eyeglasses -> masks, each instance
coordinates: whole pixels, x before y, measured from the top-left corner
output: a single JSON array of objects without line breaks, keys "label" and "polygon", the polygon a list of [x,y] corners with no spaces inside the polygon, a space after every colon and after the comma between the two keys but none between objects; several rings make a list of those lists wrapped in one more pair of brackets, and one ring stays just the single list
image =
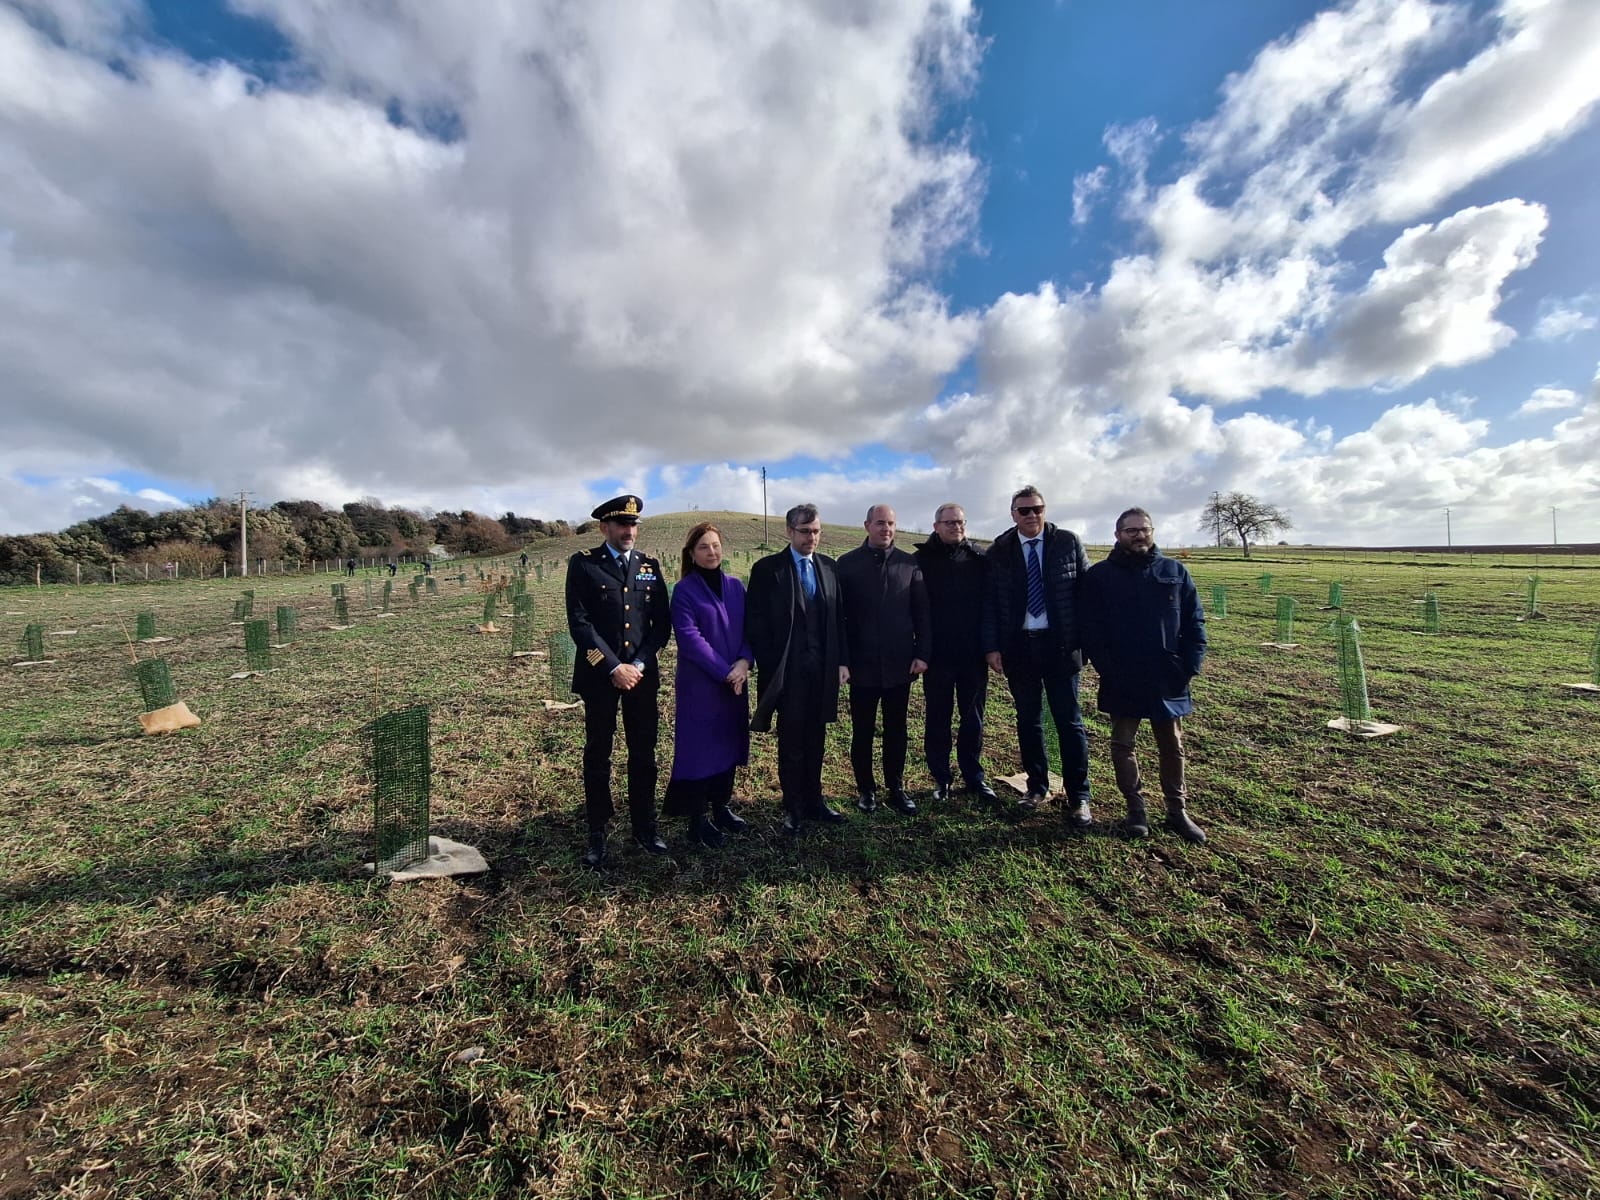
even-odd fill
[{"label": "eyeglasses", "polygon": [[1125,527],[1118,532],[1128,535],[1149,535],[1153,533],[1153,528],[1148,525],[1143,527]]},{"label": "eyeglasses", "polygon": [[1045,511],[1045,507],[1042,503],[1038,505],[1024,506],[1014,506],[1012,510],[1016,515],[1023,516],[1040,515]]},{"label": "eyeglasses", "polygon": [[962,519],[944,519],[935,523],[942,525],[957,526],[964,527],[967,523]]}]

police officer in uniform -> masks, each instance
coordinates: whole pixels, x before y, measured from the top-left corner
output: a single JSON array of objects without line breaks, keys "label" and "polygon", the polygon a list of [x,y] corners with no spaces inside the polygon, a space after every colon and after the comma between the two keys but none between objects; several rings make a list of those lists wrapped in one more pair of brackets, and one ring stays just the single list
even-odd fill
[{"label": "police officer in uniform", "polygon": [[642,850],[665,855],[669,848],[657,833],[655,797],[657,778],[656,750],[659,725],[657,656],[669,641],[672,630],[666,585],[659,562],[634,549],[643,501],[635,495],[622,495],[595,507],[591,516],[601,522],[606,540],[602,546],[570,557],[565,592],[569,630],[577,648],[572,689],[585,703],[585,742],[583,766],[588,842],[583,864],[597,868],[607,856],[606,826],[614,810],[611,792],[611,759],[619,706],[622,714],[627,752],[628,805],[634,838]]}]

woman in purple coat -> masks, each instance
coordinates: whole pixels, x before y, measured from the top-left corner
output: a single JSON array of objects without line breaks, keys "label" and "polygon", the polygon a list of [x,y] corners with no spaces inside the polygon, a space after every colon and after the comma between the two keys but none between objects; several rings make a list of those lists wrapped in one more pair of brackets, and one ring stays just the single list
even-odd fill
[{"label": "woman in purple coat", "polygon": [[739,579],[723,572],[720,530],[705,521],[690,529],[682,552],[679,581],[672,593],[671,608],[676,643],[674,763],[663,806],[664,814],[688,818],[687,840],[706,846],[721,846],[725,832],[740,832],[747,824],[730,807],[736,769],[748,762],[749,743],[747,679],[754,656],[744,638],[745,587]]}]

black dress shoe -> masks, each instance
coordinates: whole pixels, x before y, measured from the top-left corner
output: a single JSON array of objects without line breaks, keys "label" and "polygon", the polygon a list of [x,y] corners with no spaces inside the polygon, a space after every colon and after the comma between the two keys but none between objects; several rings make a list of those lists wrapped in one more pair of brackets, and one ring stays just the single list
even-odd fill
[{"label": "black dress shoe", "polygon": [[709,848],[716,848],[722,846],[725,840],[723,832],[705,814],[690,819],[685,839],[693,844]]},{"label": "black dress shoe", "polygon": [[861,812],[870,814],[876,811],[879,805],[876,793],[872,791],[865,791],[860,794],[856,805]]},{"label": "black dress shoe", "polygon": [[806,819],[825,824],[837,825],[846,823],[847,819],[844,814],[828,806],[824,801],[816,805],[805,813]]},{"label": "black dress shoe", "polygon": [[1017,802],[1016,809],[1023,815],[1031,815],[1046,805],[1048,798],[1048,792],[1039,788],[1030,788],[1023,798]]},{"label": "black dress shoe", "polygon": [[605,833],[589,835],[587,850],[582,859],[582,865],[591,868],[597,868],[605,861],[607,854],[607,839]]},{"label": "black dress shoe", "polygon": [[954,791],[953,784],[948,781],[936,783],[929,796],[930,802],[939,803],[945,803],[951,799]]},{"label": "black dress shoe", "polygon": [[917,804],[904,789],[898,788],[890,790],[887,805],[902,815],[913,816],[917,814],[918,808]]},{"label": "black dress shoe", "polygon": [[734,812],[727,804],[715,806],[710,817],[715,825],[722,831],[726,833],[739,833],[745,831],[748,827],[748,823]]},{"label": "black dress shoe", "polygon": [[796,815],[786,814],[782,826],[783,831],[786,836],[797,838],[803,833],[804,827],[803,819]]},{"label": "black dress shoe", "polygon": [[986,807],[999,807],[999,797],[993,788],[984,780],[980,780],[975,783],[969,785],[967,789],[969,793],[975,796],[980,804]]},{"label": "black dress shoe", "polygon": [[634,840],[638,847],[648,853],[658,855],[666,855],[670,852],[667,843],[654,831],[641,832],[634,833]]}]

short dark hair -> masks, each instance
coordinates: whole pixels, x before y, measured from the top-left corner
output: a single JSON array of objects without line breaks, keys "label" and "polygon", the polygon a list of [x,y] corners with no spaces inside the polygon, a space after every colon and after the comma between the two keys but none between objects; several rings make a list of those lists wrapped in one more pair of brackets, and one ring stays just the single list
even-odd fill
[{"label": "short dark hair", "polygon": [[702,522],[693,526],[688,532],[680,557],[679,579],[688,577],[695,565],[693,555],[694,550],[707,533],[716,533],[720,543],[721,531],[713,522]]},{"label": "short dark hair", "polygon": [[1154,522],[1149,512],[1141,507],[1132,507],[1122,512],[1116,520],[1115,529],[1120,533],[1124,521],[1131,516],[1141,516],[1153,526]]},{"label": "short dark hair", "polygon": [[1036,486],[1030,484],[1025,485],[1014,492],[1011,498],[1011,504],[1014,508],[1018,499],[1030,496],[1036,497],[1043,503],[1044,497]]},{"label": "short dark hair", "polygon": [[785,515],[786,528],[793,529],[818,519],[819,511],[815,504],[803,503],[790,508]]}]

